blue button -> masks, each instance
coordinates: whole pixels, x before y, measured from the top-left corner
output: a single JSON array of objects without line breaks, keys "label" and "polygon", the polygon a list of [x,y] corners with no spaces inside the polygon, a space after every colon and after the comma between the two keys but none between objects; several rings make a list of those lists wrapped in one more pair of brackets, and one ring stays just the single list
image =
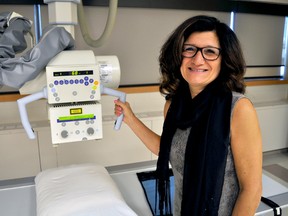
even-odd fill
[{"label": "blue button", "polygon": [[59,83],[58,79],[57,81],[56,79],[54,82],[55,85],[58,85]]},{"label": "blue button", "polygon": [[68,80],[64,80],[64,81],[66,85],[70,83],[69,82]]},{"label": "blue button", "polygon": [[93,79],[89,79],[89,82],[92,83],[95,81]]},{"label": "blue button", "polygon": [[70,80],[70,84],[73,84],[74,82],[74,80]]},{"label": "blue button", "polygon": [[84,85],[87,86],[89,85],[89,82],[85,82]]},{"label": "blue button", "polygon": [[84,80],[82,79],[80,79],[80,83],[83,84],[84,82]]},{"label": "blue button", "polygon": [[79,82],[79,80],[77,78],[75,81],[75,84],[78,84]]},{"label": "blue button", "polygon": [[65,83],[63,82],[65,81],[61,80],[59,81],[60,85],[63,85]]},{"label": "blue button", "polygon": [[84,79],[86,81],[89,79],[88,76],[85,76]]}]

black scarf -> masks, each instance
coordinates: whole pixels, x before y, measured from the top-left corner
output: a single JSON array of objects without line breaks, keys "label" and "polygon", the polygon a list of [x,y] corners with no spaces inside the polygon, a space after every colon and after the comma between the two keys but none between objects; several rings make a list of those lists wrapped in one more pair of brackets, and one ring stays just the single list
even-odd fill
[{"label": "black scarf", "polygon": [[230,118],[231,112],[232,92],[222,84],[221,80],[215,80],[192,100],[188,85],[186,82],[181,83],[174,97],[172,97],[172,101],[165,120],[161,137],[159,157],[157,163],[157,180],[159,195],[159,206],[161,215],[171,215],[169,207],[169,159],[172,140],[177,128],[183,129],[191,127],[191,131],[188,138],[185,156],[183,180],[183,191],[181,211],[181,216],[201,216],[206,215],[213,216],[217,216],[218,212],[222,189],[227,156],[228,146],[230,142]]}]

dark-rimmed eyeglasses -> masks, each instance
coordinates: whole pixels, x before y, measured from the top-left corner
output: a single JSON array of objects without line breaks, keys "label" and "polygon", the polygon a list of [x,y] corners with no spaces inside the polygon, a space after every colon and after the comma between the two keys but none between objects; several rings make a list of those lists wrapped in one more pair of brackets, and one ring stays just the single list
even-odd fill
[{"label": "dark-rimmed eyeglasses", "polygon": [[221,53],[221,49],[216,47],[204,47],[200,48],[189,44],[184,44],[183,47],[182,56],[185,57],[189,58],[193,58],[198,52],[199,51],[201,52],[202,56],[205,60],[212,61],[217,60]]}]

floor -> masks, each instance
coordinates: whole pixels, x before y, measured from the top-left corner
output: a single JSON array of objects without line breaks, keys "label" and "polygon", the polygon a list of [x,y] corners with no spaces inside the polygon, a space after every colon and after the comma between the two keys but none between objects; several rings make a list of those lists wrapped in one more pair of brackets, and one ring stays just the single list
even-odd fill
[{"label": "floor", "polygon": [[272,178],[276,180],[280,183],[287,187],[288,187],[288,150],[286,149],[284,150],[276,151],[272,152],[264,153],[263,158],[263,173]]},{"label": "floor", "polygon": [[[288,149],[283,150],[279,150],[270,152],[263,153],[263,191],[262,196],[267,197],[282,207],[282,215],[288,215],[288,206],[287,202],[288,198]],[[274,214],[271,208],[267,209],[267,205],[261,202],[259,208],[258,206],[259,213],[255,214],[258,216],[273,216]],[[265,193],[270,193],[271,196],[265,196]]]}]

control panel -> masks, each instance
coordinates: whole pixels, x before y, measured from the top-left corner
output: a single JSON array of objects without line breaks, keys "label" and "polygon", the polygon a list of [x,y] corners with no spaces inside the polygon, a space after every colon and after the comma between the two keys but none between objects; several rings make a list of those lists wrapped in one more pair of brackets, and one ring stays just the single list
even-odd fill
[{"label": "control panel", "polygon": [[51,128],[52,142],[53,144],[70,142],[99,139],[103,138],[102,129],[102,117],[101,104],[97,102],[84,102],[86,103],[81,103],[62,105],[50,105],[49,111],[49,115]]},{"label": "control panel", "polygon": [[47,86],[48,102],[49,104],[68,103],[88,101],[93,101],[100,100],[100,81],[99,68],[97,67],[95,58],[93,52],[84,50],[80,51],[75,51],[64,51],[58,54],[56,58],[52,59],[47,66],[46,69]]},{"label": "control panel", "polygon": [[100,89],[99,74],[95,65],[93,68],[80,68],[74,67],[74,71],[66,71],[68,70],[53,67],[49,67],[46,71],[47,75],[47,81],[48,101],[50,104],[59,103],[90,101],[100,100]]}]

